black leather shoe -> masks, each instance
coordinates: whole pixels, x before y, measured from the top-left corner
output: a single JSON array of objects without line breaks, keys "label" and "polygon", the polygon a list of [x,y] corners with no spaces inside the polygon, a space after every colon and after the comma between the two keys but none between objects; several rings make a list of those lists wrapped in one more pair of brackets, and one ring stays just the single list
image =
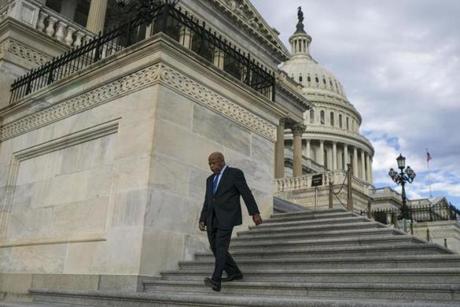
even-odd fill
[{"label": "black leather shoe", "polygon": [[221,283],[215,281],[210,278],[205,278],[204,280],[204,284],[209,287],[213,290],[217,292],[219,292],[221,289]]},{"label": "black leather shoe", "polygon": [[223,278],[222,277],[222,282],[227,282],[235,280],[239,280],[243,279],[243,275],[242,273],[238,273],[236,274],[228,275],[227,277]]}]

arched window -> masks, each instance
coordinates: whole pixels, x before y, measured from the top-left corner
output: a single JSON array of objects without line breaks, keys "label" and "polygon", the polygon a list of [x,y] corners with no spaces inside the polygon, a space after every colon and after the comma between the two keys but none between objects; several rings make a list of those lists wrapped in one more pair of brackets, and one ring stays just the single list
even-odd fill
[{"label": "arched window", "polygon": [[324,125],[325,123],[325,114],[324,110],[321,110],[320,113],[320,121],[321,125]]},{"label": "arched window", "polygon": [[349,130],[350,130],[349,119],[349,117],[347,117],[346,120],[346,129]]},{"label": "arched window", "polygon": [[312,125],[315,121],[315,113],[313,109],[311,109],[310,112],[310,122]]},{"label": "arched window", "polygon": [[330,114],[330,124],[333,128],[335,125],[335,123],[334,112],[331,111]]},{"label": "arched window", "polygon": [[339,114],[339,127],[342,128],[343,128],[343,121],[342,114]]},{"label": "arched window", "polygon": [[302,74],[300,74],[299,77],[299,82],[300,84],[303,80]]}]

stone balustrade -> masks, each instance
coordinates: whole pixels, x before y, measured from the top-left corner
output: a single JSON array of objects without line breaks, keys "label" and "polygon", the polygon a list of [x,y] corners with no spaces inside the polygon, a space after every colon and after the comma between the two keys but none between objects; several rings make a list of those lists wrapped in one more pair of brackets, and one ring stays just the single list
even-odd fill
[{"label": "stone balustrade", "polygon": [[8,16],[20,21],[56,40],[70,47],[79,47],[86,41],[94,37],[94,34],[80,25],[57,13],[35,0],[11,0],[0,8],[0,21]]},{"label": "stone balustrade", "polygon": [[[316,175],[318,174],[311,174],[295,177],[288,177],[277,179],[275,179],[275,192],[286,192],[299,190],[312,188],[312,176]],[[346,177],[347,175],[345,171],[335,171],[331,172],[327,172],[323,173],[323,178],[321,186],[327,186],[331,182],[335,185],[341,185],[342,183],[346,183]],[[365,182],[358,178],[354,177],[352,183],[354,189],[367,195],[373,190],[373,186]]]}]

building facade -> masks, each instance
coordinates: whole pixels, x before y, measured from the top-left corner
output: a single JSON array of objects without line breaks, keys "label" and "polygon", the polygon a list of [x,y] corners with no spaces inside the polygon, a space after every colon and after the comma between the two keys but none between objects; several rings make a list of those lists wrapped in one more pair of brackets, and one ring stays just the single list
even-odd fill
[{"label": "building facade", "polygon": [[[243,169],[257,201],[262,215],[266,217],[273,212],[273,186],[276,149],[285,142],[283,136],[277,140],[280,131],[303,122],[302,114],[312,106],[300,91],[300,85],[285,77],[276,67],[290,56],[275,32],[248,1],[185,0],[174,6],[171,1],[162,1],[149,12],[151,19],[130,19],[120,26],[100,34],[114,1],[77,1],[72,10],[70,1],[7,0],[0,3],[0,69],[2,73],[0,121],[0,280],[20,282],[2,283],[0,292],[26,293],[28,288],[55,285],[77,289],[138,289],[140,277],[157,275],[160,271],[175,268],[180,260],[190,259],[194,253],[208,249],[207,238],[197,227],[207,179],[210,174],[207,157],[213,151],[223,151],[228,164]],[[242,227],[247,227],[250,218],[246,216]],[[84,6],[89,16],[81,18]],[[294,164],[301,165],[301,156]]]}]

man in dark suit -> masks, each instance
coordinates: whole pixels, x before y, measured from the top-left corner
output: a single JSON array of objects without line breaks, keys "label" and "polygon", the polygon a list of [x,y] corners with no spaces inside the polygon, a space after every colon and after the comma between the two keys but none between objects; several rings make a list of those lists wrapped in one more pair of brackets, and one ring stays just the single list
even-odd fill
[{"label": "man in dark suit", "polygon": [[[215,264],[213,276],[204,280],[206,286],[210,287],[216,291],[220,291],[221,287],[221,281],[229,281],[242,279],[243,275],[228,251],[230,243],[233,227],[242,224],[242,217],[240,201],[240,196],[243,198],[249,213],[252,217],[255,224],[259,226],[262,222],[256,202],[251,191],[247,185],[243,172],[236,168],[229,167],[225,164],[225,160],[222,153],[216,152],[210,155],[208,159],[209,165],[213,174],[207,178],[205,198],[199,221],[199,229],[207,232],[208,237],[211,249],[215,257]],[[226,271],[228,277],[222,278],[222,271]]]}]

